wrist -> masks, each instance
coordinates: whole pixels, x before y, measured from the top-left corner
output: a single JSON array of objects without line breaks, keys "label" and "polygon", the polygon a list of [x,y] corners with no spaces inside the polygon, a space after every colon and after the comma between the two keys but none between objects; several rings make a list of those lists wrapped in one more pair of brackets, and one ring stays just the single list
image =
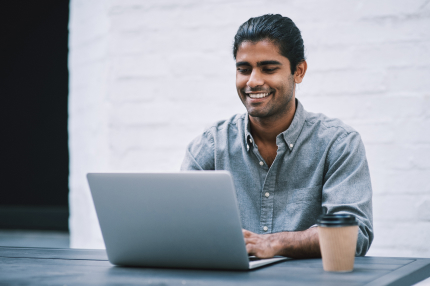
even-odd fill
[{"label": "wrist", "polygon": [[271,246],[274,252],[274,255],[281,255],[281,254],[283,251],[283,247],[282,240],[280,236],[280,233],[274,233],[269,235],[271,235]]}]

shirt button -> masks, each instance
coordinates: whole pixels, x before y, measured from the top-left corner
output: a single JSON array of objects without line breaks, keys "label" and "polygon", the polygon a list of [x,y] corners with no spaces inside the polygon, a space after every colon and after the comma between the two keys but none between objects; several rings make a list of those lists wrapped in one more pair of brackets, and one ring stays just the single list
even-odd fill
[{"label": "shirt button", "polygon": [[259,163],[262,167],[264,164],[261,160]]},{"label": "shirt button", "polygon": [[249,141],[251,144],[253,142],[251,138],[250,137]]},{"label": "shirt button", "polygon": [[265,232],[268,231],[268,227],[266,226],[264,226],[263,229]]},{"label": "shirt button", "polygon": [[293,144],[290,144],[290,148],[294,147],[293,146]]},{"label": "shirt button", "polygon": [[249,151],[249,145],[247,143],[247,151]]},{"label": "shirt button", "polygon": [[269,192],[266,192],[265,195],[266,199],[267,198],[270,196]]}]

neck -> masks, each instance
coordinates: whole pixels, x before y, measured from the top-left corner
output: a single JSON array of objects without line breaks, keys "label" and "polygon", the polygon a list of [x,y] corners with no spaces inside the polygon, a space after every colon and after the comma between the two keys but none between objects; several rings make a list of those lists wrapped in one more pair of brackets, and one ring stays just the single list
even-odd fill
[{"label": "neck", "polygon": [[271,117],[266,117],[262,118],[249,116],[251,131],[252,136],[258,141],[269,144],[276,144],[276,138],[279,134],[288,129],[291,124],[293,120],[296,109],[296,105],[295,98],[293,97],[285,112],[283,114]]}]

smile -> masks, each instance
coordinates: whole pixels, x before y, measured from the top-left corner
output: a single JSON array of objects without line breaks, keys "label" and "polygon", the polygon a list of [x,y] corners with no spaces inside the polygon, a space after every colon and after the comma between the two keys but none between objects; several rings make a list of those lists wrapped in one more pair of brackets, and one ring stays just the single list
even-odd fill
[{"label": "smile", "polygon": [[272,93],[252,93],[254,94],[248,93],[247,95],[251,98],[262,98],[266,97]]}]

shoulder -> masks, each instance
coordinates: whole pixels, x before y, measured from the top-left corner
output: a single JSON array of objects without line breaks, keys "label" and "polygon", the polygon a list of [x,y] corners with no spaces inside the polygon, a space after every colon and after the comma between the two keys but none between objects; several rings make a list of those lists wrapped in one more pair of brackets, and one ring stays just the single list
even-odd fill
[{"label": "shoulder", "polygon": [[206,127],[202,134],[198,135],[190,144],[189,147],[192,149],[198,148],[203,145],[210,146],[213,150],[217,144],[215,142],[219,143],[225,141],[231,140],[232,138],[236,137],[243,132],[245,118],[246,114],[237,114],[226,120],[221,120],[213,123]]},{"label": "shoulder", "polygon": [[357,160],[361,161],[366,159],[365,147],[360,135],[356,130],[339,119],[327,117],[326,115],[319,113],[314,113],[308,112],[305,123],[307,131],[313,142],[320,146],[324,146],[323,148],[327,154],[328,162],[334,163],[340,158],[344,159],[353,157]]},{"label": "shoulder", "polygon": [[236,114],[229,118],[230,119],[222,120],[218,121],[212,124],[208,127],[207,127],[203,133],[204,136],[208,136],[212,138],[214,138],[225,135],[233,135],[230,133],[240,133],[243,128],[246,114]]},{"label": "shoulder", "polygon": [[305,124],[305,128],[311,131],[311,134],[315,135],[324,140],[334,141],[336,142],[340,141],[344,138],[351,136],[360,136],[356,130],[339,119],[335,118],[331,118],[321,113],[306,112]]}]

